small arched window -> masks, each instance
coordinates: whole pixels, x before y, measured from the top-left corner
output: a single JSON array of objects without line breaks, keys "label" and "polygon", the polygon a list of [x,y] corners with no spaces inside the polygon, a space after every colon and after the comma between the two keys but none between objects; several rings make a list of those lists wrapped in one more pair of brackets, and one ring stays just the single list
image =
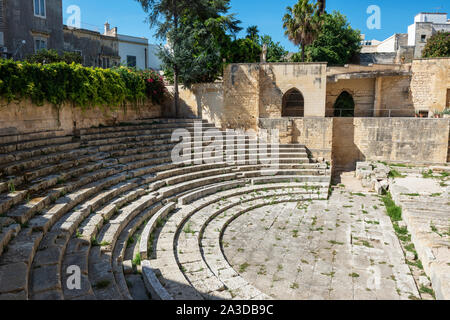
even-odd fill
[{"label": "small arched window", "polygon": [[334,117],[354,117],[355,113],[355,104],[352,96],[349,92],[345,91],[343,91],[339,96],[336,101],[334,105]]},{"label": "small arched window", "polygon": [[285,93],[283,97],[282,114],[283,117],[304,117],[304,98],[301,92],[298,89],[294,88]]}]

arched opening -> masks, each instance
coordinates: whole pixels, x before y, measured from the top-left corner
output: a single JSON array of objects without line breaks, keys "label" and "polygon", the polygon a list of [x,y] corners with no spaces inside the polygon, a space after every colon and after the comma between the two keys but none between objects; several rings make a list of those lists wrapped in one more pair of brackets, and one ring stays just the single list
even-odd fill
[{"label": "arched opening", "polygon": [[339,96],[336,101],[333,108],[334,108],[334,117],[354,117],[355,115],[355,104],[352,96],[349,92],[345,91],[343,91]]},{"label": "arched opening", "polygon": [[304,117],[304,98],[301,92],[298,89],[294,88],[285,93],[283,97],[282,112],[282,117]]}]

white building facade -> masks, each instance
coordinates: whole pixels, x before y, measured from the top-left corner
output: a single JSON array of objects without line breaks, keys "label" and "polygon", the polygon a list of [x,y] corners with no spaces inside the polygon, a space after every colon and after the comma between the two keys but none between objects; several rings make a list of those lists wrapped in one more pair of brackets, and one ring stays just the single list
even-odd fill
[{"label": "white building facade", "polygon": [[117,27],[111,29],[109,23],[105,23],[104,35],[116,37],[118,41],[119,54],[121,61],[121,65],[125,65],[130,67],[134,67],[141,70],[149,69],[160,70],[161,68],[161,62],[157,55],[159,48],[158,46],[148,43],[148,39],[143,37],[137,37],[120,34],[118,32]]}]

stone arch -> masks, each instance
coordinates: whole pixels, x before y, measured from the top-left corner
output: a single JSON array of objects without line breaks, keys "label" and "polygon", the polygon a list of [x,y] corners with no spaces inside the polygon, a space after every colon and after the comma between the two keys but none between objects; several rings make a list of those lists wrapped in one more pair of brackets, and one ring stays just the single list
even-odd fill
[{"label": "stone arch", "polygon": [[302,93],[296,88],[292,88],[285,93],[282,100],[282,117],[304,117],[304,97]]},{"label": "stone arch", "polygon": [[335,102],[333,106],[334,117],[354,117],[355,115],[355,102],[353,96],[353,95],[350,90],[342,90]]}]

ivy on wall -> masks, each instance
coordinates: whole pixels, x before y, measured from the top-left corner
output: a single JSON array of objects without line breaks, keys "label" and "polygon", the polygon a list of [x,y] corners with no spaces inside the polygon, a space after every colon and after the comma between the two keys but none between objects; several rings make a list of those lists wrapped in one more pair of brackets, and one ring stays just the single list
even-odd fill
[{"label": "ivy on wall", "polygon": [[165,88],[163,79],[154,71],[138,71],[125,67],[120,67],[112,69],[90,68],[75,63],[69,64],[62,62],[47,64],[14,61],[1,59],[0,64],[0,97],[9,102],[18,101],[29,98],[35,105],[42,105],[47,102],[57,106],[68,103],[85,108],[89,108],[97,106],[108,107],[115,107],[130,103],[137,103],[149,100],[155,103],[161,103],[165,95]]}]

